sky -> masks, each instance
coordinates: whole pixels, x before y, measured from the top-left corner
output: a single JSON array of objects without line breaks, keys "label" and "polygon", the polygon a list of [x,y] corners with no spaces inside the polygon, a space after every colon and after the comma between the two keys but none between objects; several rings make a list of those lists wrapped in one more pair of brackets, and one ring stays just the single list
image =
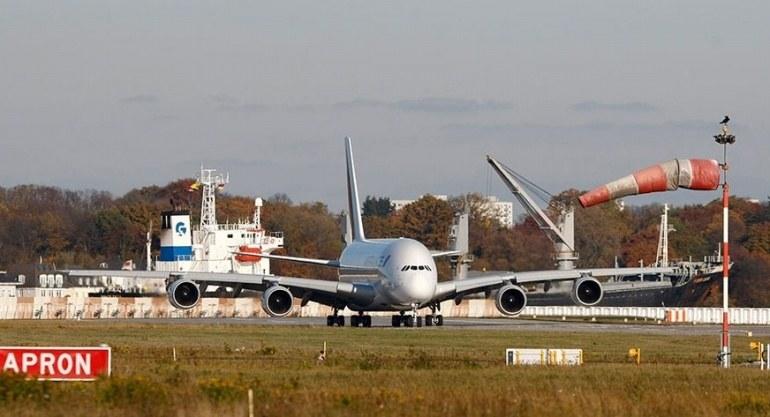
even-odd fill
[{"label": "sky", "polygon": [[[336,211],[345,206],[344,136],[352,136],[361,193],[407,200],[425,193],[454,195],[467,192],[489,193],[512,200],[484,160],[488,153],[553,193],[570,188],[589,189],[652,164],[676,158],[721,158],[721,149],[712,139],[724,114],[729,114],[738,142],[729,149],[731,190],[737,195],[764,200],[770,195],[770,144],[765,133],[770,131],[770,2],[679,1],[673,2],[597,1],[514,2],[510,1],[229,1],[0,1],[0,186],[36,183],[72,189],[99,189],[121,195],[132,188],[195,176],[201,165],[230,172],[230,193],[264,197],[283,192],[296,202],[323,201]],[[627,199],[626,204],[706,202],[718,197],[718,192],[679,191]]]}]

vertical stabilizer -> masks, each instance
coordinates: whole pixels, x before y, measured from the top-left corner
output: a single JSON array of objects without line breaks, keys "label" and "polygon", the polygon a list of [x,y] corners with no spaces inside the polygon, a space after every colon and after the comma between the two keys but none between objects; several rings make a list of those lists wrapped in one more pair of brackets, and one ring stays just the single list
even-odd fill
[{"label": "vertical stabilizer", "polygon": [[361,206],[358,191],[352,149],[351,138],[346,136],[345,140],[346,150],[347,171],[348,205],[352,236],[353,241],[360,241],[365,240],[361,214]]}]

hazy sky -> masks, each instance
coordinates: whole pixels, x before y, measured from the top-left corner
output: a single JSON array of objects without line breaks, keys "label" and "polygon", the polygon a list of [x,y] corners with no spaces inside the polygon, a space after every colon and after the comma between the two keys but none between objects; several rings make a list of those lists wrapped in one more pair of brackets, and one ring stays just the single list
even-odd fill
[{"label": "hazy sky", "polygon": [[[770,141],[770,3],[709,1],[564,1],[554,2],[468,1],[374,2],[352,1],[209,2],[195,1],[0,1],[0,186],[34,183],[77,189],[105,189],[119,195],[132,188],[194,175],[201,164],[231,172],[230,192],[266,196],[282,191],[296,201],[325,201],[335,210],[344,207],[344,135],[353,137],[361,192],[409,199],[425,192],[444,195],[478,190],[508,197],[498,179],[490,174],[484,156],[489,153],[553,192],[572,187],[587,189],[651,164],[678,157],[719,157],[722,151],[711,139],[724,113],[730,113],[739,142],[730,149],[732,188],[736,194],[763,199],[770,195]],[[626,200],[631,204],[654,201],[699,202],[716,198],[718,193],[686,192]]]}]

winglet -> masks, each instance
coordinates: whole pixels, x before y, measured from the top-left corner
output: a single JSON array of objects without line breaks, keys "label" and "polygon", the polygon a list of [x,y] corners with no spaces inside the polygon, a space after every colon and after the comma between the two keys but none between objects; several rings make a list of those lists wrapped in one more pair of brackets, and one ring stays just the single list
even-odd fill
[{"label": "winglet", "polygon": [[346,150],[347,172],[348,202],[348,206],[353,241],[363,241],[365,238],[361,214],[361,208],[357,185],[352,149],[352,145],[350,137],[345,137]]}]

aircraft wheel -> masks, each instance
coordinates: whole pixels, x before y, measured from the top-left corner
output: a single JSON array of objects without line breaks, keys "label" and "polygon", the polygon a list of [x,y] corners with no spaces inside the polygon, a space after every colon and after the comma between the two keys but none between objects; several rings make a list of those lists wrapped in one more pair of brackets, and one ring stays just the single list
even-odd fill
[{"label": "aircraft wheel", "polygon": [[336,322],[337,326],[342,327],[344,327],[345,323],[345,319],[344,316],[340,315],[336,317]]},{"label": "aircraft wheel", "polygon": [[359,327],[359,324],[361,320],[361,318],[360,316],[352,315],[350,319],[350,323],[351,327]]},{"label": "aircraft wheel", "polygon": [[436,325],[439,326],[443,326],[444,322],[443,315],[437,315],[436,318]]},{"label": "aircraft wheel", "polygon": [[401,323],[401,317],[398,315],[393,315],[392,318],[392,327],[400,327]]},{"label": "aircraft wheel", "polygon": [[422,317],[418,316],[416,316],[416,327],[422,327],[423,323]]},{"label": "aircraft wheel", "polygon": [[434,322],[434,316],[432,315],[426,315],[425,318],[425,326],[432,326]]},{"label": "aircraft wheel", "polygon": [[370,315],[366,315],[364,316],[363,317],[363,327],[367,327],[367,328],[371,327],[372,323],[372,318]]},{"label": "aircraft wheel", "polygon": [[334,326],[335,322],[335,316],[329,315],[328,315],[326,319],[328,320],[326,322],[328,327]]},{"label": "aircraft wheel", "polygon": [[406,321],[405,326],[406,327],[410,327],[410,328],[415,326],[415,317],[413,316],[407,316],[405,320]]}]

